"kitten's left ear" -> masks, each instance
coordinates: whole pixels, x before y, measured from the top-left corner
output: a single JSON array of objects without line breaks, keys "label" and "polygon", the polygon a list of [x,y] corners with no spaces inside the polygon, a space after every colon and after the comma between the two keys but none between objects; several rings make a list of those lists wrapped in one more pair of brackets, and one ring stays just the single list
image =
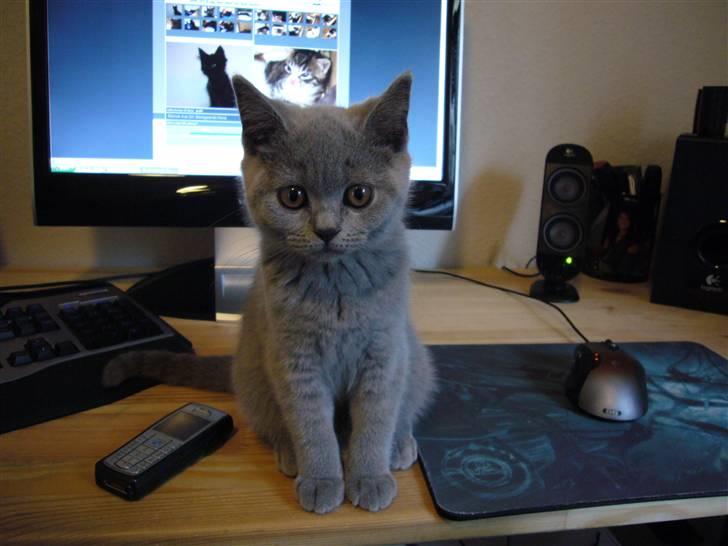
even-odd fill
[{"label": "kitten's left ear", "polygon": [[327,58],[320,58],[315,60],[315,69],[316,67],[315,73],[316,77],[320,78],[324,78],[328,72],[331,66],[331,61]]},{"label": "kitten's left ear", "polygon": [[235,75],[232,80],[243,128],[243,145],[246,153],[253,155],[269,150],[279,141],[286,131],[286,126],[281,116],[270,100],[266,97],[251,83],[240,75]]},{"label": "kitten's left ear", "polygon": [[412,81],[412,73],[408,71],[399,76],[378,99],[374,99],[374,103],[364,123],[364,130],[372,141],[377,145],[385,146],[398,153],[406,149],[408,137],[407,119]]}]

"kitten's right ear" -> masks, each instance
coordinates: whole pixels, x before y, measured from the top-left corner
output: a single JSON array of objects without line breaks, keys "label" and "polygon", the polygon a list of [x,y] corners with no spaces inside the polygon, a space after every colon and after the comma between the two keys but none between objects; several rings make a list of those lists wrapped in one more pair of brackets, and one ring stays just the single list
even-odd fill
[{"label": "kitten's right ear", "polygon": [[375,144],[386,147],[396,153],[406,150],[408,138],[408,126],[407,122],[412,82],[412,76],[410,72],[405,72],[396,79],[380,97],[368,100],[359,107],[368,110],[364,123],[364,130]]},{"label": "kitten's right ear", "polygon": [[232,80],[243,129],[243,146],[246,154],[256,155],[269,149],[282,137],[286,130],[286,126],[281,116],[270,100],[266,97],[251,83],[240,75],[235,75]]}]

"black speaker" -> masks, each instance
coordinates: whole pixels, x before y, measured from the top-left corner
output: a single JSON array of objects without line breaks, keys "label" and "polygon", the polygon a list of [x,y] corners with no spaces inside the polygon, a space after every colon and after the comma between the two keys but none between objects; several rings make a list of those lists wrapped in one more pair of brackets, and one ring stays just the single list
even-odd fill
[{"label": "black speaker", "polygon": [[584,147],[571,144],[563,144],[554,147],[548,152],[546,159],[536,257],[538,268],[544,279],[532,284],[530,292],[532,296],[548,301],[559,302],[569,302],[578,301],[579,297],[575,288],[566,282],[578,274],[581,269],[584,259],[589,221],[589,195],[593,165],[592,155]]},{"label": "black speaker", "polygon": [[651,302],[728,314],[728,140],[698,137],[694,135],[682,135],[677,139],[669,188],[658,238],[652,273]]}]

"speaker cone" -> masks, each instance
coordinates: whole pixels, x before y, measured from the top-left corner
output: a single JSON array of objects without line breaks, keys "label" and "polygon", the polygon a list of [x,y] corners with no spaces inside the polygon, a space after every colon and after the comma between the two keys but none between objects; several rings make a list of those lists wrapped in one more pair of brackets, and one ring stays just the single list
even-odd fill
[{"label": "speaker cone", "polygon": [[550,177],[547,182],[547,190],[551,198],[560,203],[568,204],[576,202],[585,194],[586,188],[586,183],[581,173],[573,169],[564,168],[556,170]]},{"label": "speaker cone", "polygon": [[544,226],[543,236],[545,241],[549,247],[558,252],[567,253],[575,248],[580,244],[583,234],[580,223],[574,217],[564,214],[559,214],[549,219]]}]

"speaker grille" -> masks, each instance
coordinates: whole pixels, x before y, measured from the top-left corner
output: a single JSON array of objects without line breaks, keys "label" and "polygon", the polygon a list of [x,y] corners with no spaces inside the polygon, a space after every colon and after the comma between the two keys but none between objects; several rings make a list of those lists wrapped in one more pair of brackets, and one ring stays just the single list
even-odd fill
[{"label": "speaker grille", "polygon": [[570,204],[576,202],[583,197],[586,192],[586,182],[582,174],[574,169],[566,168],[555,170],[547,181],[547,191],[549,195],[554,201],[564,204]]},{"label": "speaker grille", "polygon": [[556,252],[567,253],[573,250],[579,246],[583,239],[583,231],[580,222],[573,216],[566,214],[559,214],[552,217],[545,223],[543,233],[544,240],[549,247]]}]

